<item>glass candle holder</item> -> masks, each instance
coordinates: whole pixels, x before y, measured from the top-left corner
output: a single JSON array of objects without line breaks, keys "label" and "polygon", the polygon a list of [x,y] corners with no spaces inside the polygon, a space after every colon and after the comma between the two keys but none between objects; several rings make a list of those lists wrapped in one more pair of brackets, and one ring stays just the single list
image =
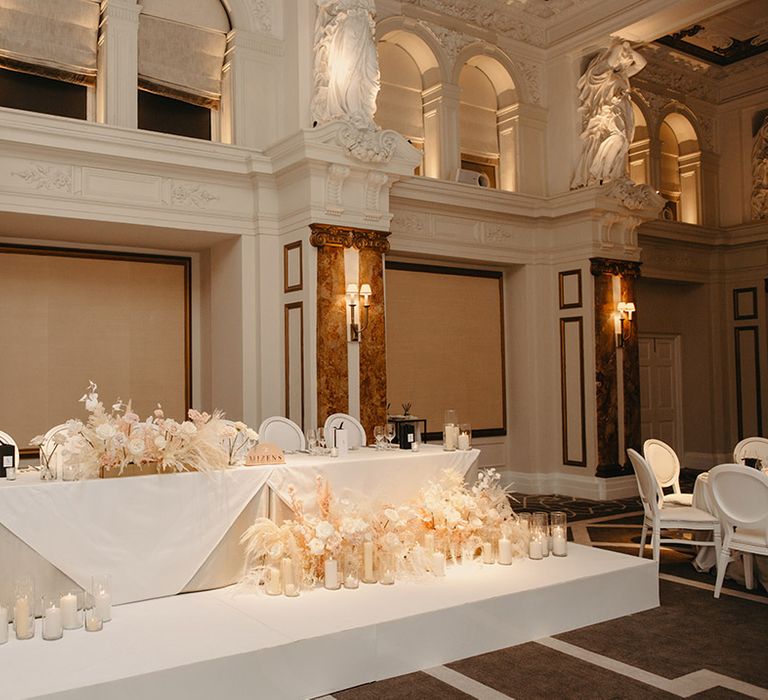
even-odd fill
[{"label": "glass candle holder", "polygon": [[81,589],[73,589],[61,594],[59,601],[59,605],[61,612],[63,628],[69,630],[77,629],[83,626],[82,612],[83,610],[83,597]]},{"label": "glass candle holder", "polygon": [[372,541],[365,541],[362,548],[363,554],[363,564],[362,581],[365,583],[376,583],[375,554],[376,547]]},{"label": "glass candle holder", "polygon": [[60,596],[45,595],[42,599],[42,637],[44,640],[51,641],[60,639],[63,635],[62,612],[60,606]]},{"label": "glass candle holder", "polygon": [[493,540],[490,538],[482,543],[482,558],[483,564],[495,564],[495,555],[493,543]]},{"label": "glass candle holder", "polygon": [[103,627],[103,619],[100,613],[95,597],[90,594],[85,595],[84,614],[84,626],[86,631],[93,632],[101,631]]},{"label": "glass candle holder", "polygon": [[498,553],[497,560],[498,564],[507,566],[513,564],[513,553],[512,542],[503,531],[498,541],[497,546]]},{"label": "glass candle holder", "polygon": [[382,585],[392,585],[395,583],[396,569],[395,555],[390,552],[382,552],[380,556],[379,565],[380,572],[379,581]]},{"label": "glass candle holder", "polygon": [[263,577],[264,581],[264,590],[269,595],[281,595],[283,591],[281,573],[281,564],[280,560],[274,559],[268,559],[265,563],[264,573]]},{"label": "glass candle holder", "polygon": [[358,589],[360,581],[360,558],[358,553],[354,548],[345,553],[343,571],[344,583],[344,587],[348,589]]},{"label": "glass candle holder", "polygon": [[283,592],[286,597],[295,597],[299,595],[299,585],[293,561],[290,557],[283,557],[281,564],[281,574],[283,586]]},{"label": "glass candle holder", "polygon": [[458,429],[457,444],[458,449],[466,451],[471,449],[471,425],[467,423],[460,424]]},{"label": "glass candle holder", "polygon": [[0,600],[0,645],[7,643],[9,635],[9,630],[10,608],[7,602],[1,599]]},{"label": "glass candle holder", "polygon": [[532,518],[529,542],[529,558],[536,560],[542,559],[544,555],[545,542],[547,535],[545,534],[548,528],[547,523],[547,513],[534,513]]},{"label": "glass candle holder", "polygon": [[519,523],[521,531],[526,547],[530,541],[531,528],[532,522],[532,517],[530,513],[521,513],[518,517]]},{"label": "glass candle holder", "polygon": [[16,580],[15,585],[14,605],[13,612],[15,636],[20,640],[33,638],[35,634],[35,592],[34,583],[31,577],[25,576]]},{"label": "glass candle holder", "polygon": [[543,557],[548,557],[550,553],[551,545],[549,523],[549,514],[545,512],[538,512],[533,515],[540,517],[540,525],[542,537],[541,537]]},{"label": "glass candle holder", "polygon": [[553,555],[562,557],[567,556],[567,514],[564,512],[552,512],[550,516],[551,529],[552,551]]},{"label": "glass candle holder", "polygon": [[111,583],[111,576],[108,574],[101,574],[92,576],[92,581],[91,592],[93,596],[95,605],[104,623],[111,620],[111,606],[112,602]]},{"label": "glass candle holder", "polygon": [[338,590],[340,587],[340,582],[338,560],[332,556],[328,556],[324,562],[324,587],[328,590]]},{"label": "glass candle holder", "polygon": [[446,451],[456,451],[458,444],[459,427],[455,410],[450,409],[444,412],[443,445],[443,449]]}]

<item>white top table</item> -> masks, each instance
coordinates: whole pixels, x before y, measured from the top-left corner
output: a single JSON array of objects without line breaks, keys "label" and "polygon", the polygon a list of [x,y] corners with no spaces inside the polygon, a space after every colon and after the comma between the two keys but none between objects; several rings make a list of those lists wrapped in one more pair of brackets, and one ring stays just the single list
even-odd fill
[{"label": "white top table", "polygon": [[[364,448],[342,458],[288,455],[285,465],[237,468],[221,472],[168,474],[71,482],[41,482],[37,473],[21,473],[16,481],[0,480],[0,597],[11,595],[14,577],[29,572],[46,579],[39,587],[57,592],[70,580],[88,589],[92,574],[112,574],[114,604],[124,603],[231,584],[241,576],[243,559],[239,536],[255,517],[268,515],[265,496],[270,495],[277,512],[269,514],[277,520],[287,516],[288,487],[293,484],[308,513],[315,507],[315,480],[318,475],[327,477],[337,498],[375,497],[386,502],[398,503],[416,496],[419,490],[446,469],[454,469],[465,475],[479,455],[479,450],[445,453],[438,447],[424,446],[418,454],[403,450],[380,451]],[[210,569],[227,566],[226,576],[211,570],[192,588],[188,587],[204,566]],[[215,561],[216,550],[227,540],[226,551]],[[53,570],[57,576],[40,574],[42,564]]]}]

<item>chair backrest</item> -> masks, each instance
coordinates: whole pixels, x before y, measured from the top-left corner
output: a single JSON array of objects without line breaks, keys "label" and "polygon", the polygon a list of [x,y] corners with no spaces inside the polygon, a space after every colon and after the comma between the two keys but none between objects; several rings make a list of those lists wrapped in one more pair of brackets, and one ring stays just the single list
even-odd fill
[{"label": "chair backrest", "polygon": [[326,440],[330,440],[330,434],[334,428],[345,428],[348,432],[349,449],[357,449],[366,445],[366,433],[361,423],[354,417],[350,415],[342,413],[336,413],[329,416],[324,425]]},{"label": "chair backrest", "polygon": [[744,458],[756,458],[760,459],[764,468],[768,468],[768,438],[758,437],[749,437],[740,441],[734,448],[734,463],[741,464]]},{"label": "chair backrest", "polygon": [[715,467],[709,471],[709,483],[715,503],[722,517],[731,524],[738,527],[762,530],[768,537],[768,476],[760,471],[743,465],[733,464],[724,464]]},{"label": "chair backrest", "polygon": [[41,461],[43,452],[50,456],[49,461],[50,467],[54,470],[54,474],[59,473],[59,468],[61,464],[62,454],[61,447],[53,451],[55,446],[53,442],[54,436],[60,432],[67,430],[67,424],[60,424],[51,428],[46,432],[40,445]]},{"label": "chair backrest", "polygon": [[19,452],[17,444],[9,434],[2,431],[0,431],[0,442],[8,445],[12,445],[14,448],[15,463],[18,467],[19,461]]},{"label": "chair backrest", "polygon": [[663,498],[663,494],[656,478],[651,468],[645,459],[636,451],[630,448],[627,452],[635,472],[639,492],[645,513],[649,517],[654,518],[658,511]]},{"label": "chair backrest", "polygon": [[653,439],[649,439],[645,441],[643,448],[644,456],[646,461],[650,466],[657,480],[662,488],[673,486],[675,492],[680,493],[679,482],[680,465],[679,460],[674,450],[668,445],[661,440]]},{"label": "chair backrest", "polygon": [[297,424],[286,417],[278,416],[273,416],[264,420],[258,430],[260,443],[272,443],[277,445],[285,451],[296,451],[306,449],[306,440],[301,428]]}]

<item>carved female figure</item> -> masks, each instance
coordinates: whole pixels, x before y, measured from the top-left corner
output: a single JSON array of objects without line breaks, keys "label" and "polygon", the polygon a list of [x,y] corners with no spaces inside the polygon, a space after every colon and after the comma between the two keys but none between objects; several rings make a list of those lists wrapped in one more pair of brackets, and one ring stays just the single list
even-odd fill
[{"label": "carved female figure", "polygon": [[376,100],[380,86],[378,63],[374,37],[374,0],[317,0],[318,8],[315,29],[315,58],[314,91],[312,103],[313,120],[320,125],[340,118],[349,121],[356,127],[366,129],[376,128],[373,119],[376,108]]},{"label": "carved female figure", "polygon": [[752,153],[752,218],[756,220],[768,218],[768,116],[766,116],[755,138]]}]

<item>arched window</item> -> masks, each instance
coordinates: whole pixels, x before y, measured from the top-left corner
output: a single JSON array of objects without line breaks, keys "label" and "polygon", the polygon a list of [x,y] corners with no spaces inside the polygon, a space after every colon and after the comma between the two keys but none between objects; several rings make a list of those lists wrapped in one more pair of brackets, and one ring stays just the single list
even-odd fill
[{"label": "arched window", "polygon": [[670,202],[669,208],[671,212],[669,218],[691,224],[698,224],[701,220],[700,192],[701,166],[701,154],[695,129],[687,117],[674,111],[666,116],[660,126],[659,131],[661,166],[660,194]]},{"label": "arched window", "polygon": [[98,0],[0,0],[0,106],[82,119],[88,118],[91,92],[96,80],[97,37],[100,9]]},{"label": "arched window", "polygon": [[143,0],[143,8],[139,20],[138,55],[138,128],[198,138],[210,139],[218,137],[218,114],[221,98],[222,69],[230,23],[226,10],[219,0],[197,0],[193,3],[183,0]]},{"label": "arched window", "polygon": [[460,74],[459,85],[461,91],[459,120],[460,126],[461,169],[480,173],[489,187],[497,189],[499,181],[499,144],[497,124],[498,101],[494,85],[488,77],[479,67],[469,64],[464,66]]},{"label": "arched window", "polygon": [[[399,45],[385,41],[379,43],[378,50],[381,86],[377,103],[376,122],[383,128],[398,131],[417,148],[424,151],[424,125],[422,95],[422,78],[420,69],[409,53]],[[422,174],[422,165],[416,169],[416,174]]]},{"label": "arched window", "polygon": [[629,168],[629,176],[636,184],[650,184],[651,179],[650,172],[650,136],[645,116],[636,103],[631,101],[635,124],[635,130],[632,142],[630,146],[628,162]]}]

